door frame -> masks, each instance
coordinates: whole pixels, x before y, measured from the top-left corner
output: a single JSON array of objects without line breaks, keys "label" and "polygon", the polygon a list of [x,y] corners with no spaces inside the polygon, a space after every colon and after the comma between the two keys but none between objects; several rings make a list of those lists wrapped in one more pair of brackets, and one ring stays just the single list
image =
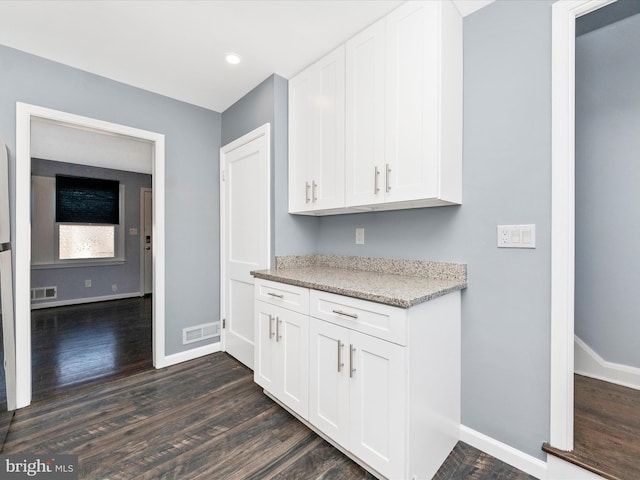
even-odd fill
[{"label": "door frame", "polygon": [[153,362],[156,369],[165,366],[165,308],[164,304],[165,280],[165,135],[157,133],[86,117],[33,105],[16,102],[16,130],[15,217],[16,228],[15,235],[15,312],[16,372],[17,382],[15,396],[17,409],[27,406],[31,403],[32,390],[31,359],[31,322],[30,277],[31,241],[30,224],[31,196],[31,118],[41,118],[60,122],[76,128],[93,130],[114,135],[123,135],[148,141],[153,144],[153,155],[151,168],[153,195],[153,235],[155,240],[153,250],[153,272],[154,276],[153,317],[152,323],[153,333]]},{"label": "door frame", "polygon": [[[225,156],[231,151],[256,139],[264,136],[266,140],[267,156],[267,173],[266,177],[267,185],[267,201],[264,207],[267,213],[267,224],[270,230],[267,235],[266,252],[267,264],[265,268],[271,268],[271,232],[272,228],[271,209],[271,148],[270,123],[266,123],[261,126],[220,148],[220,154],[220,271],[220,317],[224,323],[227,314],[226,295],[226,258],[228,247],[226,240],[226,202],[225,198],[226,194],[226,187],[224,167],[225,167]],[[226,331],[223,327],[221,330],[221,350],[226,352]]]},{"label": "door frame", "polygon": [[573,450],[574,419],[574,335],[575,205],[575,19],[618,0],[563,0],[552,4],[552,198],[551,241],[551,335],[550,410],[550,444],[557,448],[568,451]]},{"label": "door frame", "polygon": [[[141,187],[139,192],[140,196],[140,223],[139,227],[140,243],[140,290],[141,296],[146,295],[145,286],[145,268],[146,264],[145,257],[145,247],[146,245],[144,235],[144,226],[146,213],[144,203],[144,196],[146,192],[152,192],[152,214],[153,212],[153,189],[148,187]],[[151,244],[153,249],[154,240],[152,232]],[[153,272],[153,264],[152,266],[152,274]],[[153,285],[152,290],[153,292]]]}]

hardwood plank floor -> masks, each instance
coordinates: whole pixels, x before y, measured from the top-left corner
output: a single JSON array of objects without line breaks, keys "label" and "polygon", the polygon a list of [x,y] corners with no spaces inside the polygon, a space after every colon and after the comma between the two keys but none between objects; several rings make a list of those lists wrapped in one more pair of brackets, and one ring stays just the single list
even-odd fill
[{"label": "hardwood plank floor", "polygon": [[33,402],[80,387],[97,384],[106,380],[123,377],[152,368],[152,297],[140,297],[127,299],[32,310],[32,379]]},{"label": "hardwood plank floor", "polygon": [[575,403],[574,412],[574,452],[564,452],[545,444],[543,450],[611,480],[631,480],[640,479],[640,391],[579,375],[575,375],[574,392]]},{"label": "hardwood plank floor", "polygon": [[[182,479],[374,479],[371,475],[311,431],[265,395],[253,381],[252,372],[225,353],[218,353],[160,370],[151,370],[34,403],[29,407],[16,411],[2,453],[75,454],[79,456],[79,479]],[[460,442],[436,476],[437,480],[458,479],[496,479],[524,480],[532,478]]]}]

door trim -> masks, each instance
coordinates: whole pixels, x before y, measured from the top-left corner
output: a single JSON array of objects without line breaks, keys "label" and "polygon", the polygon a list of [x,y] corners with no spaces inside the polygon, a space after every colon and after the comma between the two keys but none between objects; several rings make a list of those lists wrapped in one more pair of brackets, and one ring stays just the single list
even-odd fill
[{"label": "door trim", "polygon": [[[225,240],[226,236],[225,226],[226,224],[226,203],[225,199],[226,193],[224,172],[225,162],[225,158],[228,153],[245,144],[264,136],[266,141],[267,157],[267,196],[268,200],[264,206],[266,209],[267,225],[269,225],[270,232],[267,236],[266,248],[267,268],[271,268],[271,231],[272,227],[271,216],[271,146],[270,123],[266,123],[261,126],[220,148],[220,172],[219,176],[220,184],[220,315],[221,321],[226,318],[227,308],[225,297],[226,293],[225,283],[226,275],[226,257],[228,247]],[[221,328],[221,350],[226,352],[226,330]]]},{"label": "door trim", "polygon": [[574,410],[573,404],[574,396],[573,384],[574,368],[574,284],[575,224],[575,30],[575,19],[618,0],[565,0],[552,4],[552,200],[551,233],[551,351],[550,392],[550,444],[557,448],[568,451],[573,450]]},{"label": "door trim", "polygon": [[151,168],[153,196],[153,235],[155,239],[153,254],[154,291],[153,302],[153,362],[156,369],[165,366],[165,309],[164,302],[165,294],[165,142],[164,135],[157,133],[73,114],[28,104],[16,102],[16,193],[15,219],[16,225],[14,251],[16,268],[15,275],[15,304],[16,372],[17,382],[15,395],[17,408],[28,406],[31,402],[31,323],[30,278],[31,238],[30,228],[31,190],[31,118],[36,117],[60,122],[79,128],[96,130],[113,134],[134,137],[152,142],[154,154]]}]

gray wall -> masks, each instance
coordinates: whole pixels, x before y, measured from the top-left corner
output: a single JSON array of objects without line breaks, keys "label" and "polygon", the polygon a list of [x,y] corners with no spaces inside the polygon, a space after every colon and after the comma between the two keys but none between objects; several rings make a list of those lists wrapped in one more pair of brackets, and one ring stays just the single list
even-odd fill
[{"label": "gray wall", "polygon": [[[125,215],[120,226],[124,230],[125,250],[125,263],[121,265],[54,268],[36,268],[31,270],[31,288],[51,286],[57,286],[57,297],[54,302],[140,292],[140,187],[151,188],[151,175],[81,165],[38,159],[32,159],[32,175],[51,177],[60,174],[117,180],[125,187]],[[138,235],[133,236],[129,234],[129,228],[138,228]],[[88,289],[84,284],[86,279],[92,279],[92,286]],[[112,284],[117,284],[118,292],[112,292]],[[50,303],[46,301],[32,301],[32,303]],[[49,240],[53,243],[53,237]]]},{"label": "gray wall", "polygon": [[[546,458],[540,449],[542,442],[549,439],[550,303],[551,88],[551,1],[498,1],[464,19],[464,149],[462,206],[324,217],[320,221],[318,248],[321,253],[424,259],[465,262],[468,266],[468,288],[462,296],[462,424],[541,459]],[[497,224],[536,223],[536,250],[496,249]],[[365,245],[354,245],[354,227],[365,227]]]},{"label": "gray wall", "polygon": [[288,212],[288,80],[273,74],[256,87],[222,114],[222,144],[225,145],[267,122],[271,123],[272,211],[272,255],[288,255],[312,253],[316,252],[316,243],[318,220],[313,217],[292,216]]},{"label": "gray wall", "polygon": [[[165,134],[166,174],[166,300],[166,354],[172,354],[203,345],[208,341],[182,346],[182,328],[219,319],[219,198],[218,175],[221,117],[218,113],[113,81],[0,45],[0,135],[8,145],[10,152],[10,166],[12,214],[15,214],[15,170],[16,102],[23,102]],[[15,219],[11,229],[15,233]]]},{"label": "gray wall", "polygon": [[640,15],[636,15],[576,38],[576,241],[575,334],[607,361],[640,367],[640,350],[637,345],[640,334],[638,286],[640,282],[640,251],[637,244],[640,234],[640,104],[640,64],[637,59],[640,48]]}]

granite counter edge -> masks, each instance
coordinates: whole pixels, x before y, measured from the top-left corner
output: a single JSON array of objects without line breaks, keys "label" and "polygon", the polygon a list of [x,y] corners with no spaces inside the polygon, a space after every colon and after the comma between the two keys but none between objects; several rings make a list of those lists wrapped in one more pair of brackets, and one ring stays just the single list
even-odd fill
[{"label": "granite counter edge", "polygon": [[381,295],[372,294],[358,290],[343,288],[325,284],[320,284],[309,281],[285,277],[266,271],[259,271],[251,271],[250,274],[256,278],[278,282],[282,283],[351,297],[402,308],[408,308],[453,292],[465,289],[467,286],[467,282],[461,282],[450,285],[431,292],[425,295],[409,299],[403,299]]}]

